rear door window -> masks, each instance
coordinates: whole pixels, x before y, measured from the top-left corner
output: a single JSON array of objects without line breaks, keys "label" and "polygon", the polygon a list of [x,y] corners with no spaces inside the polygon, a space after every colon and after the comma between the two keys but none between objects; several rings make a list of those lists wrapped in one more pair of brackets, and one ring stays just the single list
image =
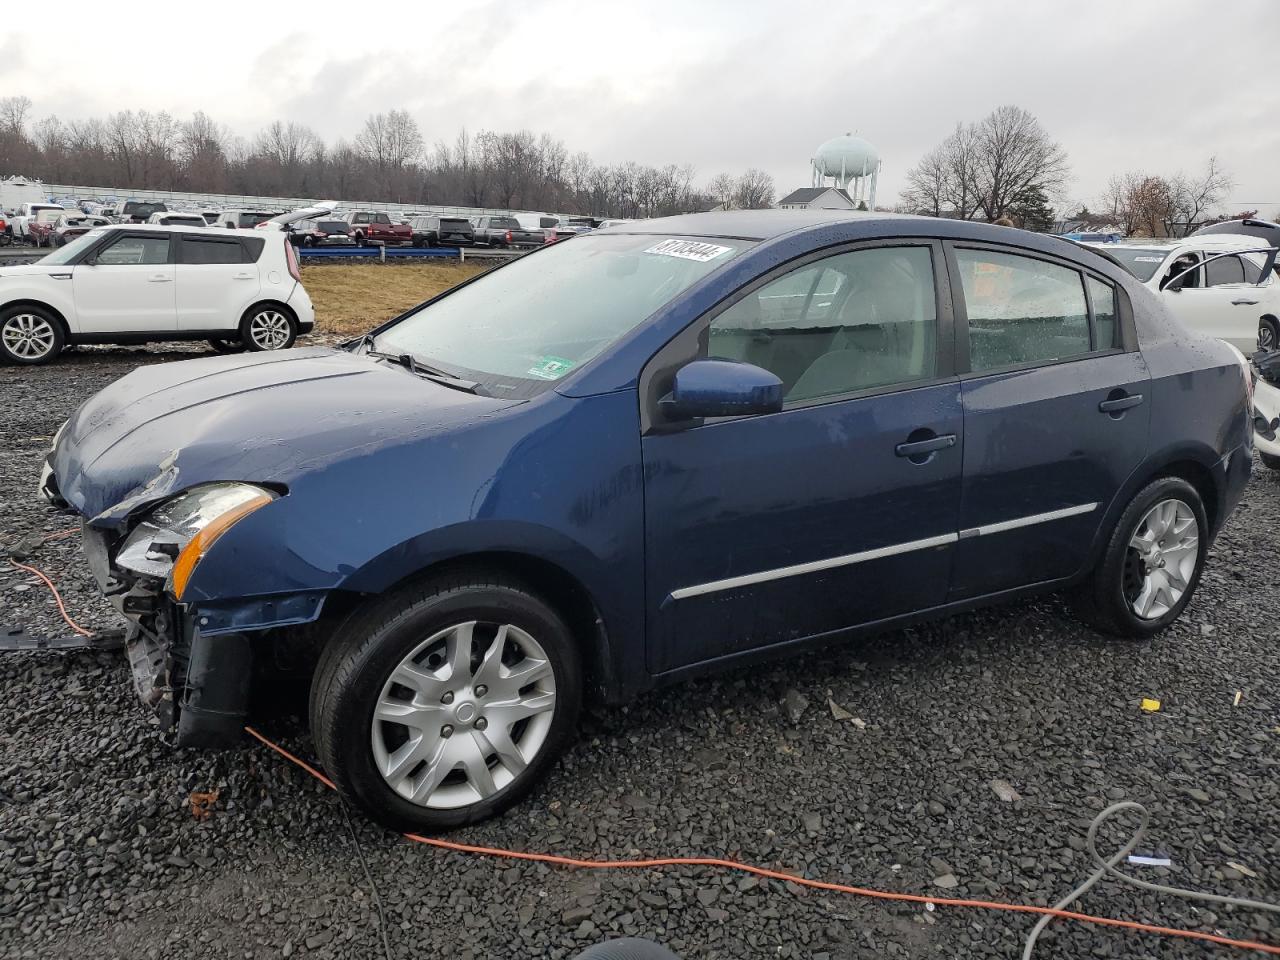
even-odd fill
[{"label": "rear door window", "polygon": [[970,370],[978,372],[1038,362],[1050,362],[1088,354],[1091,349],[1088,311],[1081,273],[1073,269],[1029,257],[986,250],[956,249],[968,320]]},{"label": "rear door window", "polygon": [[214,239],[198,238],[186,236],[182,239],[179,262],[183,264],[236,264],[246,262],[246,251],[238,239]]},{"label": "rear door window", "polygon": [[1090,276],[1086,279],[1094,320],[1094,345],[1096,350],[1103,351],[1122,347],[1117,319],[1116,292],[1111,284]]},{"label": "rear door window", "polygon": [[1221,256],[1206,262],[1204,269],[1205,277],[1205,285],[1209,287],[1230,284],[1239,284],[1244,282],[1244,271],[1239,256]]}]

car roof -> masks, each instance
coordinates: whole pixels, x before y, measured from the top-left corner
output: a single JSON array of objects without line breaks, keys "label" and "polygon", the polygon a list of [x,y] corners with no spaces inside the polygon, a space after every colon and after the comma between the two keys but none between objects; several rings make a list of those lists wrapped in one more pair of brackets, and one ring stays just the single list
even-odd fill
[{"label": "car roof", "polygon": [[1087,242],[1083,244],[1095,249],[1107,250],[1126,249],[1136,249],[1169,252],[1186,249],[1213,249],[1225,251],[1259,249],[1267,245],[1259,238],[1243,235],[1213,234],[1179,239],[1157,238],[1127,238],[1117,242],[1099,243]]},{"label": "car roof", "polygon": [[180,232],[197,234],[203,237],[228,235],[233,236],[254,236],[261,237],[274,231],[254,229],[247,229],[219,228],[211,229],[207,226],[175,224],[170,225],[143,223],[141,224],[112,224],[110,229],[132,232],[138,231],[147,232]]},{"label": "car roof", "polygon": [[709,236],[757,240],[764,240],[812,227],[817,227],[834,222],[853,220],[874,220],[925,221],[934,219],[900,214],[838,210],[792,210],[767,209],[749,210],[717,211],[634,221],[606,229],[627,233]]}]

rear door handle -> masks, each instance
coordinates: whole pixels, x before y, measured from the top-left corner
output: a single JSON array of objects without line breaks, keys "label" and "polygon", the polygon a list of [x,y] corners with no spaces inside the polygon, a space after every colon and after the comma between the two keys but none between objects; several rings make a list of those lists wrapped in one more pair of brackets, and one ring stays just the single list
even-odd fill
[{"label": "rear door handle", "polygon": [[1120,412],[1135,407],[1143,402],[1143,395],[1138,394],[1117,398],[1104,400],[1099,403],[1098,408],[1100,412],[1109,413]]},{"label": "rear door handle", "polygon": [[931,438],[917,441],[902,442],[895,446],[895,454],[899,457],[909,457],[918,456],[949,448],[955,445],[957,438],[956,434],[937,435]]},{"label": "rear door handle", "polygon": [[1259,302],[1257,300],[1243,299],[1231,300],[1231,305],[1255,305]]},{"label": "rear door handle", "polygon": [[173,278],[167,275],[161,274],[156,274],[149,277],[149,282],[170,282]]},{"label": "rear door handle", "polygon": [[246,273],[238,273],[233,276],[234,279],[253,279],[253,275]]}]

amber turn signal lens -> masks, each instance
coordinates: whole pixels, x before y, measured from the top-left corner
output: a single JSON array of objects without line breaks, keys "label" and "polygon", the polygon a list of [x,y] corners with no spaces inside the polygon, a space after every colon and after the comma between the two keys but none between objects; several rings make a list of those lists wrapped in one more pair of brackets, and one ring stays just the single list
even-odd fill
[{"label": "amber turn signal lens", "polygon": [[196,566],[201,558],[221,535],[243,517],[272,502],[273,498],[263,492],[220,515],[199,531],[181,551],[175,561],[172,571],[173,590],[176,598],[181,600],[187,584]]}]

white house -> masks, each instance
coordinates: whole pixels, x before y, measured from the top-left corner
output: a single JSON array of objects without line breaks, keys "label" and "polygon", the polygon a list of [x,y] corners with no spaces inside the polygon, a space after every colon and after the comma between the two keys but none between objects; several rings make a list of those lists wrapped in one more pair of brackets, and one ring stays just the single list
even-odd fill
[{"label": "white house", "polygon": [[845,189],[837,187],[818,186],[796,189],[777,203],[779,209],[825,209],[854,210],[858,206]]}]

